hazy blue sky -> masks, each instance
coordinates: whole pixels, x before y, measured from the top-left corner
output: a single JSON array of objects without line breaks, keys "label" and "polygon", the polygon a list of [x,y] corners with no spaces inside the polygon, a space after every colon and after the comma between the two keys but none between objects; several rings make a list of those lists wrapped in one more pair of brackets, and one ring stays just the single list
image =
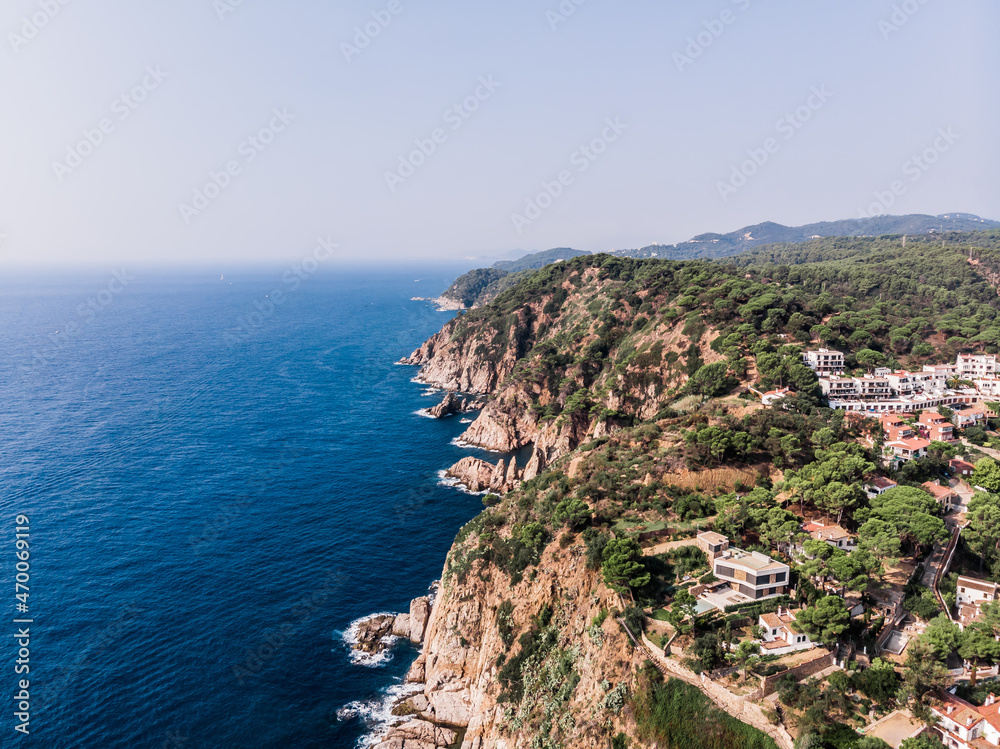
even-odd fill
[{"label": "hazy blue sky", "polygon": [[[703,231],[729,231],[764,219],[790,224],[859,216],[862,211],[891,213],[967,211],[1000,220],[998,101],[1000,5],[990,0],[843,0],[835,3],[747,0],[675,3],[552,0],[315,2],[176,0],[161,3],[91,0],[8,0],[0,14],[0,264],[211,262],[223,269],[242,261],[279,261],[304,255],[318,236],[332,236],[346,260],[486,257],[512,250],[567,246],[595,250],[680,241]],[[545,184],[556,197],[528,209]]]}]

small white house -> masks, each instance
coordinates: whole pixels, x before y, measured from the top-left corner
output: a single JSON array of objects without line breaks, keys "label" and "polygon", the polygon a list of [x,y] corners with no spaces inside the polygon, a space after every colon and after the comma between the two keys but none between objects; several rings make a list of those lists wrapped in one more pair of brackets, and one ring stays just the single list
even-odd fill
[{"label": "small white house", "polygon": [[763,631],[761,648],[764,655],[778,655],[811,648],[814,646],[809,637],[797,624],[793,612],[779,607],[777,613],[760,614],[758,623]]},{"label": "small white house", "polygon": [[856,548],[856,537],[837,524],[825,524],[815,521],[804,524],[801,529],[813,539],[823,541],[831,546],[849,552]]}]

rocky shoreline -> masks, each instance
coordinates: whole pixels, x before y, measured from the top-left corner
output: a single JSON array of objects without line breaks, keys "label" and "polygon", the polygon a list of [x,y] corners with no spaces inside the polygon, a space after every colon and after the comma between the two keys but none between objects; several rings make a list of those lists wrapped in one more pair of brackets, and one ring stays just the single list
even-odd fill
[{"label": "rocky shoreline", "polygon": [[[375,749],[443,749],[454,746],[463,735],[470,716],[468,707],[459,695],[426,689],[426,646],[408,672],[405,682],[415,685],[423,685],[425,689],[397,700],[390,711],[398,719],[392,722],[371,746]],[[424,645],[435,609],[434,607],[438,583],[434,583],[431,594],[411,600],[408,613],[374,615],[359,622],[354,649],[371,654],[380,653],[392,644],[393,638],[406,639],[416,645]]]}]

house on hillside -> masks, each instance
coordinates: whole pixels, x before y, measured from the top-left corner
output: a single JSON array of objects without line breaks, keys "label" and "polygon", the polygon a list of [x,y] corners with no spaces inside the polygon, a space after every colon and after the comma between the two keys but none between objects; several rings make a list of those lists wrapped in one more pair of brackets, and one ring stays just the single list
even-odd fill
[{"label": "house on hillside", "polygon": [[825,348],[807,351],[803,353],[803,363],[819,375],[839,375],[844,371],[845,367],[844,355],[842,352]]},{"label": "house on hillside", "polygon": [[949,419],[934,411],[928,411],[924,410],[920,415],[918,422],[918,427],[920,430],[921,436],[932,441],[950,442],[954,440],[954,426]]},{"label": "house on hillside", "polygon": [[869,499],[873,499],[889,490],[898,486],[897,482],[881,476],[876,476],[871,479],[864,485],[864,489]]},{"label": "house on hillside", "polygon": [[954,426],[960,429],[965,429],[972,426],[985,426],[989,415],[986,408],[980,403],[973,404],[955,404],[952,408],[954,413],[952,420]]},{"label": "house on hillside", "polygon": [[992,692],[982,706],[978,707],[949,692],[939,694],[939,702],[933,703],[930,708],[933,716],[937,719],[936,727],[931,730],[939,735],[944,746],[958,749],[992,749],[1000,746],[1000,706]]},{"label": "house on hillside", "polygon": [[949,466],[954,476],[955,476],[961,479],[967,479],[971,478],[972,474],[975,469],[974,465],[964,460],[955,458],[949,461]]},{"label": "house on hillside", "polygon": [[763,631],[761,647],[762,655],[779,655],[815,647],[809,637],[797,623],[794,613],[790,610],[779,607],[777,613],[766,613],[759,616],[758,624]]},{"label": "house on hillside", "polygon": [[763,393],[761,397],[762,404],[765,406],[770,406],[794,393],[790,388],[782,388],[784,389],[772,390]]},{"label": "house on hillside", "polygon": [[885,436],[885,442],[897,441],[915,438],[917,435],[911,425],[895,414],[886,414],[879,417]]},{"label": "house on hillside", "polygon": [[790,577],[790,569],[788,565],[755,551],[747,551],[734,547],[728,547],[713,559],[713,574],[718,578],[728,583],[731,589],[750,599],[756,600],[785,594],[788,590]]},{"label": "house on hillside", "polygon": [[849,552],[856,548],[856,536],[835,523],[824,524],[818,521],[802,524],[802,530],[815,540],[821,540],[834,547]]},{"label": "house on hillside", "polygon": [[964,627],[980,618],[982,605],[1000,600],[1000,585],[987,581],[959,575],[957,582],[956,595],[956,603],[959,614],[959,622],[964,630]]},{"label": "house on hillside", "polygon": [[951,511],[955,508],[961,506],[961,500],[959,496],[955,491],[948,487],[944,487],[933,481],[923,482],[921,486],[937,500],[943,506],[946,513]]},{"label": "house on hillside", "polygon": [[994,376],[1000,373],[997,356],[993,354],[958,354],[956,364],[957,376],[962,379],[973,380],[978,378]]},{"label": "house on hillside", "polygon": [[888,442],[884,445],[891,453],[894,458],[900,461],[907,461],[926,456],[930,442],[922,438],[911,438]]},{"label": "house on hillside", "polygon": [[729,539],[718,533],[710,531],[705,531],[698,534],[696,538],[696,544],[706,555],[711,563],[714,560],[724,552],[729,549]]}]

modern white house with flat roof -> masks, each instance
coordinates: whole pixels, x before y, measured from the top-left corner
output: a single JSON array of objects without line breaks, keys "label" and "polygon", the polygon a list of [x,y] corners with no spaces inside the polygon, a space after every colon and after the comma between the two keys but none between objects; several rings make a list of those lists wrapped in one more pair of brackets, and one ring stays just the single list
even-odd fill
[{"label": "modern white house with flat roof", "polygon": [[746,551],[730,546],[713,559],[713,574],[718,578],[728,583],[731,589],[750,599],[756,600],[784,594],[788,592],[790,571],[789,566],[758,552]]}]

